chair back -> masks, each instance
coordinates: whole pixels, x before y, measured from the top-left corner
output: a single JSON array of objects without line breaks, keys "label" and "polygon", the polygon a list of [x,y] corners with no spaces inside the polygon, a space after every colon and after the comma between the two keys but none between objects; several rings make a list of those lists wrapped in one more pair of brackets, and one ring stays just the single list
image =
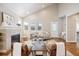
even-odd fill
[{"label": "chair back", "polygon": [[13,56],[21,56],[21,49],[22,43],[19,43],[17,42],[13,44]]},{"label": "chair back", "polygon": [[64,42],[56,42],[57,48],[56,55],[59,56],[65,56],[65,46]]}]

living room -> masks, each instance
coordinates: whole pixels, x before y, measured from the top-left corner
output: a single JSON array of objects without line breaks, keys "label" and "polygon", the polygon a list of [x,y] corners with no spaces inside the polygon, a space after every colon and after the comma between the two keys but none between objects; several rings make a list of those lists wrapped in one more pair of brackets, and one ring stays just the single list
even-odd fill
[{"label": "living room", "polygon": [[[0,55],[2,56],[6,56],[4,55],[9,56],[66,56],[77,55],[75,56],[79,55],[79,53],[77,52],[75,53],[68,48],[71,46],[74,42],[74,44],[78,42],[77,39],[79,39],[74,37],[77,37],[76,32],[77,28],[76,30],[76,19],[78,19],[79,7],[78,9],[79,4],[71,4],[65,3],[67,4],[63,3],[65,4],[59,3],[3,3],[1,4],[0,5],[0,11],[1,9],[0,16],[0,37],[2,37],[0,41],[1,42],[3,42],[0,45]],[[79,51],[78,48],[75,47],[75,50]],[[75,20],[71,21],[74,17]],[[78,43],[76,46],[78,47]],[[78,32],[77,33],[78,35]]]}]

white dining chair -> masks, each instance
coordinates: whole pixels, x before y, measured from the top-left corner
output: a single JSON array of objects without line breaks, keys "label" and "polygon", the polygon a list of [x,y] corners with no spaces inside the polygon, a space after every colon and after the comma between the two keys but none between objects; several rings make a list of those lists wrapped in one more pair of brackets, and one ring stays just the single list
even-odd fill
[{"label": "white dining chair", "polygon": [[19,43],[17,42],[13,44],[13,56],[21,56],[21,49],[22,43]]},{"label": "white dining chair", "polygon": [[64,42],[56,42],[57,48],[56,52],[56,56],[65,56],[65,46]]}]

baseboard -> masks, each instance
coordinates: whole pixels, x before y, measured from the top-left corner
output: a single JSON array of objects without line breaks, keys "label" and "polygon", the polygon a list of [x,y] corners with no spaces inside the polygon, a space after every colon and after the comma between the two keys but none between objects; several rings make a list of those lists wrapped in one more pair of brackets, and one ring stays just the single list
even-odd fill
[{"label": "baseboard", "polygon": [[68,42],[76,43],[76,41],[65,41]]}]

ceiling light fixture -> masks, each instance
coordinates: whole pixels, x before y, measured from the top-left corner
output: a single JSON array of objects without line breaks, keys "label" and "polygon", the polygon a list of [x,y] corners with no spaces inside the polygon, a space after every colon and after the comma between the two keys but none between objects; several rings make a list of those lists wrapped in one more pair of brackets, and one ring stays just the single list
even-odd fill
[{"label": "ceiling light fixture", "polygon": [[28,23],[26,22],[24,22],[24,25],[28,25]]},{"label": "ceiling light fixture", "polygon": [[31,12],[27,11],[27,15],[28,14]]}]

